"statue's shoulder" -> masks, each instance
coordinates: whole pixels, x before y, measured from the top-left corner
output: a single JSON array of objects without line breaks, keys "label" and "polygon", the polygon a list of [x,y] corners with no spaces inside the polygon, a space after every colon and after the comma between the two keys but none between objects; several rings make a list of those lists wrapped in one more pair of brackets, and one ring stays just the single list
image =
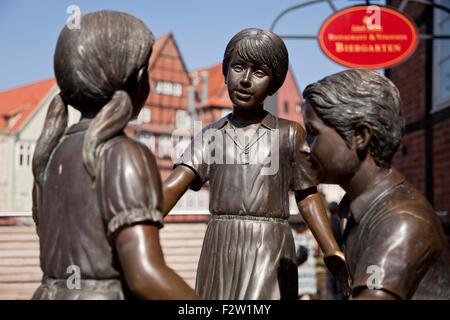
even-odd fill
[{"label": "statue's shoulder", "polygon": [[285,132],[291,137],[294,139],[299,139],[302,141],[304,140],[306,136],[306,132],[302,125],[299,122],[292,120],[276,117],[276,118],[278,122],[278,127],[280,130],[280,134],[284,132]]},{"label": "statue's shoulder", "polygon": [[225,125],[229,120],[229,114],[220,119],[213,122],[204,127],[203,130],[214,129],[219,129],[225,126]]},{"label": "statue's shoulder", "polygon": [[149,148],[143,143],[124,134],[122,134],[108,140],[101,148],[100,157],[105,157],[110,159],[106,161],[109,161],[113,158],[117,159],[121,158],[123,162],[125,158],[130,160],[134,159],[136,160],[140,159],[144,160],[148,158],[154,158],[154,156]]}]

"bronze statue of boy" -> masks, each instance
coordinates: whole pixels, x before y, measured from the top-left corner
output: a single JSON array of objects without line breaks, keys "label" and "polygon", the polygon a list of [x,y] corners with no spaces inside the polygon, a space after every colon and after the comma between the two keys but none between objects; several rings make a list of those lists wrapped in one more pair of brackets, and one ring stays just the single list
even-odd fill
[{"label": "bronze statue of boy", "polygon": [[317,170],[320,182],[338,184],[347,192],[340,204],[341,223],[345,228],[343,236],[345,256],[351,280],[351,299],[450,299],[450,265],[446,242],[440,221],[428,201],[397,171],[391,167],[391,160],[401,141],[404,125],[402,106],[399,91],[391,81],[376,71],[364,69],[350,69],[327,77],[306,87],[303,93],[305,99],[304,118],[310,146],[311,162]]},{"label": "bronze statue of boy", "polygon": [[[147,147],[126,136],[123,130],[129,121],[138,115],[149,93],[148,64],[154,41],[153,34],[142,21],[128,14],[112,11],[101,11],[81,16],[81,28],[72,30],[65,27],[59,37],[54,57],[54,64],[56,79],[61,92],[52,100],[33,159],[34,186],[33,191],[33,216],[37,225],[40,245],[40,262],[44,275],[41,285],[34,294],[33,299],[127,299],[132,298],[169,299],[196,299],[195,293],[178,275],[165,264],[157,234],[163,223],[161,181],[154,157]],[[81,111],[81,121],[67,129],[68,104]],[[67,279],[77,270],[78,281],[68,285]]]},{"label": "bronze statue of boy", "polygon": [[332,233],[323,204],[317,192],[314,176],[304,153],[305,130],[297,123],[276,117],[264,110],[264,101],[268,95],[274,94],[283,84],[288,68],[288,52],[282,40],[272,32],[252,28],[243,30],[235,35],[226,46],[223,62],[223,72],[233,106],[232,113],[206,127],[196,137],[175,165],[175,169],[163,184],[164,196],[164,211],[166,215],[189,187],[197,192],[208,180],[210,184],[210,210],[212,217],[207,229],[197,272],[196,291],[199,296],[206,299],[297,299],[297,271],[293,236],[288,223],[289,213],[288,190],[295,191],[299,209],[324,251],[326,263],[338,277],[346,279],[345,262]]}]

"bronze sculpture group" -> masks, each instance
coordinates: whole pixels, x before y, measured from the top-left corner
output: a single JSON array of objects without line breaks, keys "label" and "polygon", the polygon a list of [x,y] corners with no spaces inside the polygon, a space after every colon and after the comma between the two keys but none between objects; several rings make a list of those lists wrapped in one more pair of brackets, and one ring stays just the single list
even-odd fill
[{"label": "bronze sculpture group", "polygon": [[[389,164],[400,142],[403,118],[398,90],[388,79],[373,71],[361,69],[349,70],[330,76],[307,87],[304,93],[306,132],[298,123],[275,117],[264,109],[264,99],[278,90],[284,82],[288,67],[288,52],[282,40],[274,33],[252,28],[237,33],[226,46],[223,62],[223,71],[233,108],[232,113],[206,127],[198,134],[175,165],[172,174],[162,183],[152,152],[143,145],[126,136],[122,129],[139,113],[149,93],[148,63],[154,41],[153,34],[141,21],[127,14],[113,11],[103,11],[82,15],[80,30],[63,29],[57,43],[54,59],[56,80],[61,91],[51,103],[33,160],[33,213],[40,241],[41,265],[45,276],[33,299],[253,299],[297,299],[297,271],[293,238],[287,220],[289,216],[288,191],[294,191],[299,210],[322,249],[326,265],[338,281],[342,290],[350,290],[351,298],[398,299],[425,298],[450,299],[449,259],[439,221],[427,201]],[[165,216],[188,189],[199,190],[209,180],[211,221],[206,232],[198,267],[195,292],[165,264],[158,237]],[[334,238],[316,185],[321,182],[340,184],[347,193],[341,205],[342,221],[346,221],[345,234],[345,259]],[[67,288],[67,268],[71,265],[78,265],[83,276],[77,289]],[[68,104],[82,113],[80,122],[66,129]],[[367,267],[379,268],[381,276],[374,289],[369,285]]]}]

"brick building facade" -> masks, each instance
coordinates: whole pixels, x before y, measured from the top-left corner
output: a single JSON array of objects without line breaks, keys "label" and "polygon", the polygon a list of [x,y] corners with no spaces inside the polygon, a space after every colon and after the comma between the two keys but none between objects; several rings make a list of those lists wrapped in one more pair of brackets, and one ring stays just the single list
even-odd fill
[{"label": "brick building facade", "polygon": [[[449,220],[450,204],[450,74],[450,39],[425,39],[421,36],[416,51],[409,59],[398,65],[386,70],[386,74],[399,88],[403,103],[406,122],[405,133],[402,143],[394,158],[393,165],[400,170],[413,185],[425,194],[436,210],[444,220]],[[423,4],[409,2],[403,11],[415,22],[420,34],[450,34],[450,22],[449,15],[442,11]],[[388,1],[388,5],[397,8],[401,4],[401,0]],[[442,5],[449,7],[450,0],[437,1]]]}]

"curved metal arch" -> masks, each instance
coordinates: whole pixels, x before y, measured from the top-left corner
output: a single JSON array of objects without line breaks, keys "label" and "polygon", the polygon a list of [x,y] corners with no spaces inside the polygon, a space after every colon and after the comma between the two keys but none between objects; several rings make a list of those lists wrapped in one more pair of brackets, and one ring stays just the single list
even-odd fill
[{"label": "curved metal arch", "polygon": [[[270,27],[270,31],[274,32],[273,31],[277,22],[286,14],[294,10],[310,5],[326,1],[330,6],[334,13],[337,11],[331,0],[312,0],[299,4],[295,5],[284,10],[277,16]],[[414,2],[427,5],[444,11],[450,14],[450,8],[437,4],[427,0],[402,0],[402,1],[397,9],[403,13],[408,2]],[[317,39],[317,35],[278,35],[282,38],[289,39]],[[419,39],[450,39],[450,35],[439,35],[419,34]],[[365,0],[365,5],[370,5],[370,0]]]},{"label": "curved metal arch", "polygon": [[312,0],[304,3],[298,4],[288,8],[283,11],[276,17],[271,26],[269,30],[272,31],[273,31],[274,28],[279,19],[283,16],[289,12],[309,5],[318,3],[322,2],[327,1],[331,7],[334,13],[335,12],[337,11],[333,4],[331,0]]}]

